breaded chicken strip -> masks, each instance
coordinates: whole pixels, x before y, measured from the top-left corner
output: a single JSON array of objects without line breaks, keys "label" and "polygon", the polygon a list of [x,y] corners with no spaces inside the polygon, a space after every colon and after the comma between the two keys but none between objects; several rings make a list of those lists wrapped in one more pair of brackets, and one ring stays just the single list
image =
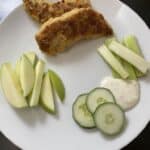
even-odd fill
[{"label": "breaded chicken strip", "polygon": [[49,19],[49,18],[61,16],[63,14],[75,8],[85,8],[90,6],[90,3],[89,5],[88,0],[70,0],[60,1],[53,3],[51,3],[47,0],[23,0],[25,9],[29,14],[30,15],[36,20],[40,23],[43,23]]},{"label": "breaded chicken strip", "polygon": [[63,0],[64,2],[69,3],[75,3],[86,4],[90,4],[90,0]]},{"label": "breaded chicken strip", "polygon": [[68,12],[61,16],[53,19],[49,19],[48,21],[43,24],[40,30],[36,35],[36,40],[38,44],[40,49],[44,52],[50,55],[54,55],[65,50],[67,48],[78,41],[85,39],[93,38],[98,37],[108,36],[113,34],[113,32],[109,25],[107,23],[102,15],[91,8],[76,8],[69,12]]}]

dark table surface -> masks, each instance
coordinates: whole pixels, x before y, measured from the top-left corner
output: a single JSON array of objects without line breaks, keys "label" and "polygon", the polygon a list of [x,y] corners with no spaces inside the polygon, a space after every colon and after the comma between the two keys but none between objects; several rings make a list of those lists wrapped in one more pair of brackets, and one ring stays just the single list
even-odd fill
[{"label": "dark table surface", "polygon": [[[120,0],[122,1],[128,5],[133,9],[142,17],[149,27],[150,29],[150,0]],[[128,145],[124,148],[122,149],[125,150],[150,150],[150,123],[149,123],[142,133],[133,141]],[[9,141],[0,133],[0,150],[19,150],[19,148],[18,148]]]}]

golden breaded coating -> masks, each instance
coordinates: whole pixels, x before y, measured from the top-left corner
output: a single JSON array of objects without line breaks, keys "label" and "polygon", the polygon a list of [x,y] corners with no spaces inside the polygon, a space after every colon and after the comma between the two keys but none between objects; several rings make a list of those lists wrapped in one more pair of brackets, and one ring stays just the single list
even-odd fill
[{"label": "golden breaded coating", "polygon": [[67,48],[78,41],[85,39],[93,38],[97,37],[108,36],[113,34],[113,32],[111,28],[107,23],[102,15],[91,8],[76,8],[69,12],[68,12],[61,16],[53,19],[50,19],[42,25],[40,30],[36,35],[36,40],[38,44],[40,49],[44,52],[49,54],[50,55],[54,55],[65,50]]},{"label": "golden breaded coating", "polygon": [[[53,3],[51,3],[47,0],[23,0],[25,9],[34,19],[40,23],[44,23],[46,21],[50,18],[52,18],[60,16],[65,13],[75,8],[85,8],[90,6],[89,3],[85,3],[87,2],[89,1],[87,0],[72,0],[72,3],[71,0],[60,1]],[[86,1],[84,2],[82,1]]]},{"label": "golden breaded coating", "polygon": [[62,0],[67,3],[72,3],[85,4],[90,4],[90,0]]}]

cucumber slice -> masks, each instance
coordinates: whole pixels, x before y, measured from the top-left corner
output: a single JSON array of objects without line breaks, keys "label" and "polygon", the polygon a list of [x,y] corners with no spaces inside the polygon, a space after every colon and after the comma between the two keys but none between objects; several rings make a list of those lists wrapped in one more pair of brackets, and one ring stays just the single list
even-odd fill
[{"label": "cucumber slice", "polygon": [[110,135],[114,135],[119,134],[122,130],[124,126],[125,122],[125,115],[121,108],[116,104],[112,103],[107,103],[100,105],[96,110],[94,114],[94,118],[95,122],[97,128],[105,134]]},{"label": "cucumber slice", "polygon": [[73,118],[78,125],[84,128],[94,128],[95,126],[94,120],[92,115],[88,110],[86,104],[87,94],[83,94],[83,95],[78,96],[75,102],[74,102],[72,110]]},{"label": "cucumber slice", "polygon": [[149,68],[148,63],[141,57],[133,52],[129,49],[118,42],[114,41],[113,40],[109,46],[108,46],[110,50],[120,57],[125,60],[131,64],[143,73],[145,74],[145,72],[146,74]]},{"label": "cucumber slice", "polygon": [[[143,57],[143,55],[137,41],[136,37],[132,35],[129,35],[125,37],[124,38],[123,42],[126,47],[127,47],[140,56]],[[145,75],[144,74],[135,68],[135,72],[137,77],[141,77]]]},{"label": "cucumber slice", "polygon": [[112,93],[109,89],[103,88],[96,88],[93,90],[88,94],[86,103],[88,108],[91,113],[94,113],[97,107],[102,104],[108,102],[115,102],[115,99]]},{"label": "cucumber slice", "polygon": [[101,46],[98,50],[99,53],[110,66],[124,79],[126,79],[129,75],[127,71],[126,71],[122,65],[108,49],[104,44],[103,46]]}]

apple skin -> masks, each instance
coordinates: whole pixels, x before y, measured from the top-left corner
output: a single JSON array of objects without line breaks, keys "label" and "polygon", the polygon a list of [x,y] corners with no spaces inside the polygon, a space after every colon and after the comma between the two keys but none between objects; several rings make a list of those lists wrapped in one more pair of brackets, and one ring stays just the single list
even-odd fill
[{"label": "apple skin", "polygon": [[29,98],[29,106],[32,107],[37,106],[39,103],[40,94],[42,83],[44,72],[45,65],[44,61],[40,60],[38,60],[38,61],[35,68],[35,80],[33,89],[31,94]]},{"label": "apple skin", "polygon": [[30,61],[33,66],[34,67],[35,67],[38,60],[38,58],[36,54],[34,52],[30,51],[30,52],[25,53],[25,55]]},{"label": "apple skin", "polygon": [[54,71],[50,70],[48,70],[49,75],[52,82],[53,87],[59,97],[61,101],[64,101],[65,97],[65,88],[63,83],[61,79]]},{"label": "apple skin", "polygon": [[49,77],[49,73],[46,73],[43,78],[42,86],[41,89],[40,100],[40,104],[46,112],[54,114],[56,113],[55,102],[54,96],[53,89],[51,81]]},{"label": "apple skin", "polygon": [[19,71],[20,70],[19,74],[20,82],[23,92],[24,97],[28,96],[32,91],[34,85],[35,79],[35,74],[34,69],[29,59],[28,59],[24,54],[21,58],[19,67],[20,67]]}]

